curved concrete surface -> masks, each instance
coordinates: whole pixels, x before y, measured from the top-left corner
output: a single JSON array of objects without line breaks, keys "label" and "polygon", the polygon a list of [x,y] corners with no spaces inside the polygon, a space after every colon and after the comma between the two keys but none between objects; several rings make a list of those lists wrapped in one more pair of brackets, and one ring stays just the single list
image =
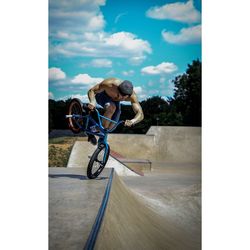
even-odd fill
[{"label": "curved concrete surface", "polygon": [[157,126],[152,126],[149,130],[146,135],[124,134],[110,134],[109,139],[111,149],[115,149],[116,152],[121,154],[129,158],[146,159],[150,160],[153,164],[152,165],[154,168],[154,164],[159,162],[160,164],[168,162],[175,163],[201,163],[201,127],[189,127]]},{"label": "curved concrete surface", "polygon": [[70,156],[68,161],[67,168],[71,168],[75,167],[80,168],[84,167],[86,168],[88,164],[89,160],[89,156],[91,156],[95,150],[96,148],[96,146],[94,146],[88,142],[82,141],[76,141],[73,146]]},{"label": "curved concrete surface", "polygon": [[[197,173],[192,169],[186,173],[186,166],[183,170],[169,169],[165,174],[161,173],[148,174],[144,177],[123,177],[126,183],[126,185],[116,173],[114,175],[107,207],[104,216],[94,249],[190,249],[200,249],[200,224],[196,222],[200,220],[200,211],[199,202],[195,202],[191,199],[200,198],[196,194],[200,189],[199,187],[195,188],[195,183],[199,183]],[[49,183],[49,243],[50,249],[65,249],[69,250],[74,249],[82,249],[87,241],[101,205],[110,174],[110,169],[105,169],[100,178],[96,180],[88,180],[83,172],[83,168],[50,168]],[[133,190],[128,189],[127,186]]]},{"label": "curved concrete surface", "polygon": [[82,168],[49,168],[49,249],[54,250],[74,250],[83,249],[84,246],[96,217],[99,208],[101,203],[108,180],[110,174],[110,170],[105,169],[102,174],[101,177],[95,180],[88,180]]},{"label": "curved concrete surface", "polygon": [[123,181],[119,178],[117,174],[114,174],[113,182],[110,195],[109,201],[103,222],[96,243],[95,249],[102,249],[106,250],[111,249],[143,249],[147,250],[158,249],[189,249],[191,250],[200,249],[200,243],[193,239],[187,232],[183,230],[170,220],[165,217],[163,217],[153,211],[149,207],[124,185]]},{"label": "curved concrete surface", "polygon": [[[114,175],[107,206],[94,249],[184,249],[201,249],[201,232],[200,179],[201,175],[200,164],[200,128],[171,128],[165,128],[153,128],[149,135],[131,135],[111,135],[111,147],[125,156],[145,159],[145,155],[149,159],[159,163],[159,167],[151,172],[146,173],[145,177],[136,176],[120,172],[122,176]],[[111,157],[107,167],[98,180],[87,180],[85,175],[89,157],[96,148],[86,142],[76,142],[72,150],[67,169],[50,169],[50,249],[82,249],[85,244],[99,210],[110,171],[109,167],[116,167],[120,163]],[[119,143],[122,139],[124,144]]]},{"label": "curved concrete surface", "polygon": [[[72,168],[77,167],[77,168],[81,167],[86,169],[88,165],[89,160],[96,148],[97,147],[92,145],[88,142],[80,141],[76,141],[72,149],[67,166],[67,168]],[[138,174],[133,171],[126,166],[126,165],[115,159],[115,158],[110,155],[109,159],[105,167],[106,168],[114,168],[119,175],[122,176],[138,176]]]},{"label": "curved concrete surface", "polygon": [[128,188],[136,194],[138,198],[141,198],[145,204],[153,210],[153,211],[184,230],[185,232],[189,233],[191,238],[197,243],[201,244],[201,170],[199,166],[193,166],[178,166],[169,167],[166,169],[145,174],[144,178],[134,177],[136,178],[123,177],[122,179]]}]

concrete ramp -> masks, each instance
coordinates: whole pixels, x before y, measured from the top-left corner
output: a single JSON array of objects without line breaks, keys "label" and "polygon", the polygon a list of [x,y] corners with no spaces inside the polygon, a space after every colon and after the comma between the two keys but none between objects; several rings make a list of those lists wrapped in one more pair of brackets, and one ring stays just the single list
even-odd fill
[{"label": "concrete ramp", "polygon": [[77,167],[78,168],[87,168],[87,167],[89,160],[89,155],[92,155],[96,148],[96,147],[89,143],[84,141],[76,141],[73,147],[68,161],[67,168]]},{"label": "concrete ramp", "polygon": [[125,250],[130,249],[142,249],[146,250],[159,249],[180,249],[191,250],[200,249],[200,243],[192,240],[192,236],[185,233],[174,224],[147,207],[143,201],[125,186],[123,182],[115,172],[114,174],[109,199],[105,214],[96,242],[94,249],[100,249],[104,250],[115,249]]},{"label": "concrete ramp", "polygon": [[111,169],[105,169],[97,179],[89,180],[85,175],[83,168],[49,168],[49,250],[72,250],[83,249],[89,234],[94,223],[103,198],[105,189],[109,180]]},{"label": "concrete ramp", "polygon": [[138,176],[138,174],[130,169],[125,165],[116,159],[114,157],[110,156],[106,166],[104,167],[107,168],[114,168],[116,172],[119,176]]},{"label": "concrete ramp", "polygon": [[186,127],[158,126],[152,126],[149,130],[146,135],[126,134],[110,134],[109,139],[111,149],[115,149],[116,152],[123,155],[127,158],[145,159],[145,157],[153,163],[152,166],[153,169],[156,162],[163,163],[169,162],[172,163],[201,163],[201,127]]},{"label": "concrete ramp", "polygon": [[[87,169],[88,163],[91,156],[97,147],[92,145],[88,142],[80,141],[76,141],[72,149],[67,166],[67,168],[83,168]],[[127,167],[127,166],[110,155],[109,159],[105,167],[106,168],[114,168],[118,175],[123,176],[136,176],[140,175],[140,173],[136,173],[131,169]]]}]

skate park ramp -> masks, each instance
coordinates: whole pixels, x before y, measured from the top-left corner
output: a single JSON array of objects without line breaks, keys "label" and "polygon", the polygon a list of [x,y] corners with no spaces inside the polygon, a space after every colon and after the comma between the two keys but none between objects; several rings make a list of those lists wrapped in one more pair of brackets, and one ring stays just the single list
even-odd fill
[{"label": "skate park ramp", "polygon": [[[105,169],[97,179],[90,180],[83,174],[83,168],[50,168],[49,183],[49,249],[57,250],[86,249],[173,249],[200,249],[200,241],[189,228],[185,230],[176,222],[176,218],[172,218],[172,214],[165,216],[160,213],[154,207],[150,207],[145,199],[132,191],[127,186],[120,177],[111,169]],[[135,183],[148,177],[133,177],[126,176],[130,180],[136,178]],[[147,186],[152,186],[152,182],[147,179]],[[106,207],[102,206],[104,201],[106,201]],[[107,191],[109,187],[109,192],[106,196]],[[93,243],[88,246],[88,242]],[[169,213],[168,209],[165,213]]]},{"label": "skate park ramp", "polygon": [[[97,147],[92,145],[88,142],[82,141],[76,141],[72,149],[67,166],[67,168],[72,168],[76,167],[77,168],[81,167],[87,169],[88,163],[91,156]],[[137,176],[141,174],[136,172],[129,168],[127,166],[110,155],[109,159],[105,167],[106,168],[114,168],[117,173],[121,176]]]},{"label": "skate park ramp", "polygon": [[193,239],[192,235],[185,232],[172,221],[156,213],[148,207],[146,202],[145,202],[129,189],[126,186],[120,177],[114,172],[113,180],[108,203],[100,230],[96,242],[94,249],[102,249],[106,250],[111,249],[143,249],[147,250],[158,249],[182,249],[191,250],[200,249],[200,242]]},{"label": "skate park ramp", "polygon": [[[58,211],[54,210],[53,216],[59,220],[49,229],[55,240],[52,249],[107,249],[180,249],[195,250],[201,249],[201,222],[200,189],[201,142],[200,138],[201,128],[173,127],[151,127],[146,135],[136,135],[110,134],[109,139],[110,147],[122,155],[129,158],[148,159],[153,163],[152,171],[145,173],[145,176],[113,173],[109,196],[106,197],[107,205],[102,217],[98,218],[99,211],[103,209],[102,202],[107,184],[111,177],[107,173],[120,162],[113,158],[108,163],[109,168],[105,168],[99,180],[80,179],[86,186],[70,187],[69,182],[65,187],[64,178],[54,178],[50,181],[61,181],[62,190],[58,188],[59,195],[65,189],[65,195],[54,200],[52,206],[60,206],[60,199],[68,202],[66,207],[72,205],[72,210],[68,213],[68,217],[79,218],[72,222],[73,228],[78,233],[72,234],[69,230],[64,233],[62,238],[59,237],[62,228],[69,228],[67,224],[61,224],[65,216],[63,207]],[[85,176],[89,159],[96,147],[86,142],[76,141],[72,150],[66,171],[79,171]],[[79,206],[76,202],[72,204],[71,199],[75,196],[74,192],[80,192],[76,197],[82,206],[79,210],[84,209],[79,213],[73,208]],[[93,191],[92,187],[102,184],[99,190]],[[84,207],[85,202],[93,205],[88,208]],[[84,192],[91,192],[91,197],[85,196]],[[83,227],[82,221],[86,221],[87,225]],[[54,196],[57,192],[50,191]],[[99,227],[95,226],[98,219]],[[93,239],[93,229],[96,233]],[[93,242],[90,247],[87,242]],[[71,177],[71,181],[76,180]]]},{"label": "skate park ramp", "polygon": [[100,178],[93,180],[89,180],[84,174],[81,168],[72,168],[58,167],[56,168],[49,168],[49,249],[54,250],[63,250],[82,249],[91,231],[92,226],[94,223],[104,195],[104,192],[108,182],[111,170],[109,169],[104,169]]},{"label": "skate park ramp", "polygon": [[111,149],[115,149],[116,152],[125,156],[129,158],[147,159],[152,162],[152,167],[160,167],[166,164],[176,164],[180,165],[185,164],[201,164],[201,127],[184,127],[162,126],[151,126],[147,133],[145,135],[137,134],[111,134],[109,137],[109,141]]}]

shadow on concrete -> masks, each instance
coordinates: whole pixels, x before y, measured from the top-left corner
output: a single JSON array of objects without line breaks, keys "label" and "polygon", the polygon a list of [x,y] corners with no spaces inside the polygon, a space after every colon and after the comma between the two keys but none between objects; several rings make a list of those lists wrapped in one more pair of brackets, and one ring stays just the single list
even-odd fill
[{"label": "shadow on concrete", "polygon": [[[89,178],[88,177],[83,175],[67,174],[49,174],[49,178],[70,178],[84,180],[89,180]],[[94,180],[101,180],[108,179],[108,177],[99,177]]]}]

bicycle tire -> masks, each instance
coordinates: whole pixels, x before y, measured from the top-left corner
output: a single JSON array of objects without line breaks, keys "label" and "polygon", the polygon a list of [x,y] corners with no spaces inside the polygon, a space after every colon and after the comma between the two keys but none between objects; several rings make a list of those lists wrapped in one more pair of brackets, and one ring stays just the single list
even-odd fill
[{"label": "bicycle tire", "polygon": [[[109,144],[107,148],[104,144],[102,144],[98,146],[98,147],[94,152],[90,159],[87,169],[87,175],[89,179],[94,179],[98,177],[103,170],[108,160],[110,152],[110,149]],[[107,151],[106,159],[103,163],[103,159],[106,149]],[[102,153],[103,150],[104,154],[102,157],[101,155],[101,159],[98,159],[99,154]],[[100,166],[97,166],[97,170],[94,170],[94,165],[95,163]]]},{"label": "bicycle tire", "polygon": [[[73,98],[69,104],[68,109],[68,114],[71,115],[82,115],[83,113],[82,105],[80,100],[76,98]],[[81,132],[81,128],[77,125],[76,120],[72,118],[68,118],[68,125],[70,130],[75,134],[77,134]],[[82,120],[78,120],[78,122],[81,126],[83,122]]]}]

